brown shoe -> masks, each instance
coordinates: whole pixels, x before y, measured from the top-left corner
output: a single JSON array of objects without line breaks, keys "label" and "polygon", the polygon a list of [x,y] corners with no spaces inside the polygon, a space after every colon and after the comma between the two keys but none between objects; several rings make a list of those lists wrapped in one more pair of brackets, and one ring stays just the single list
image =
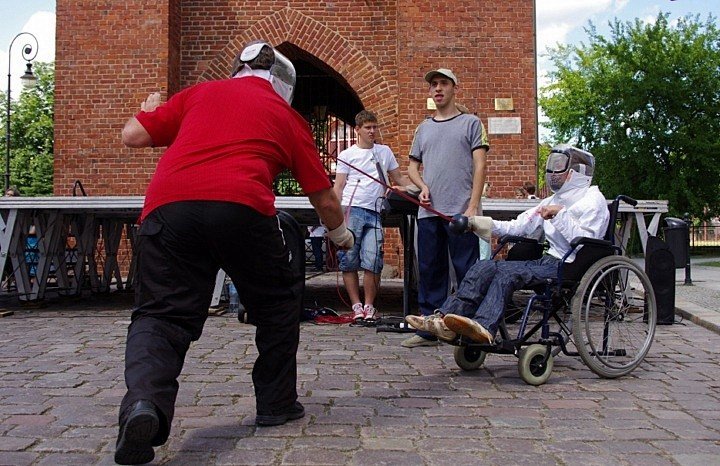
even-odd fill
[{"label": "brown shoe", "polygon": [[466,337],[475,342],[485,344],[493,344],[493,335],[480,324],[469,318],[454,314],[446,314],[443,320],[448,329]]}]

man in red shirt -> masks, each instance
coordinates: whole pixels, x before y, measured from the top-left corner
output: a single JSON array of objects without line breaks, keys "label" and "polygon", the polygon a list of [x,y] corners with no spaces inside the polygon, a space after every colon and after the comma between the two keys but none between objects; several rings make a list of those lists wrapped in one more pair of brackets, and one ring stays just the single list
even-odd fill
[{"label": "man in red shirt", "polygon": [[291,267],[290,253],[274,207],[273,180],[285,167],[290,169],[328,229],[328,237],[342,249],[352,246],[354,238],[346,228],[340,206],[318,156],[308,124],[290,106],[295,75],[291,62],[266,43],[259,42],[248,45],[236,59],[232,78],[198,84],[179,92],[162,105],[158,93],[149,96],[138,114],[127,122],[121,136],[124,144],[130,147],[168,146],[147,189],[136,245],[138,266],[135,304],[127,338],[125,372],[127,391],[120,408],[120,427],[114,460],[121,464],[138,464],[153,461],[155,446],[162,445],[169,436],[180,374],[189,344],[200,337],[207,316],[217,271],[222,267],[233,280],[256,328],[256,345],[259,353],[252,374],[256,397],[257,425],[278,425],[304,416],[304,408],[296,399],[296,355],[299,339],[299,319],[302,303],[301,280]]}]

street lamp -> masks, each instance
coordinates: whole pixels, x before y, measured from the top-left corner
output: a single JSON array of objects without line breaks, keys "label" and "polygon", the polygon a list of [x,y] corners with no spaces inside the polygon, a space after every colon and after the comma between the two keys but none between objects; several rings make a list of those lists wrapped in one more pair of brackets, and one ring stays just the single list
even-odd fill
[{"label": "street lamp", "polygon": [[37,80],[36,76],[32,73],[32,65],[31,61],[36,57],[39,48],[37,38],[32,34],[28,32],[21,32],[14,37],[11,42],[8,51],[7,97],[6,120],[6,146],[5,169],[5,191],[6,193],[10,185],[10,134],[11,126],[10,122],[11,90],[11,76],[12,46],[17,38],[23,36],[30,36],[34,42],[34,46],[30,43],[26,43],[22,48],[22,56],[26,62],[26,70],[21,79],[22,84],[25,89],[33,86]]}]

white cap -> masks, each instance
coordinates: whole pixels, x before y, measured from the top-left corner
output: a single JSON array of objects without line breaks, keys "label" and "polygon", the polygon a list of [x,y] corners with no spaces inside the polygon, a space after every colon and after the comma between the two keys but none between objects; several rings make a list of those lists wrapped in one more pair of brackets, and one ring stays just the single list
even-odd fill
[{"label": "white cap", "polygon": [[438,68],[440,69],[430,71],[426,73],[424,79],[430,84],[432,80],[436,75],[441,75],[452,80],[455,85],[457,85],[458,81],[454,73],[450,69],[442,68]]}]

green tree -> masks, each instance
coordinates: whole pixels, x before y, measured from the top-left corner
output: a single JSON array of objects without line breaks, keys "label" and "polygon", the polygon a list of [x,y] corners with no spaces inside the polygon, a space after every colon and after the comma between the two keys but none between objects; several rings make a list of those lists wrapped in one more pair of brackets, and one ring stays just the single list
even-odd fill
[{"label": "green tree", "polygon": [[[54,139],[53,123],[54,117],[54,64],[37,62],[32,65],[38,80],[33,88],[23,90],[17,100],[11,101],[11,158],[10,162],[11,184],[18,187],[23,196],[40,196],[51,195],[53,191],[53,161]],[[6,154],[5,141],[7,97],[2,93],[2,155]]]},{"label": "green tree", "polygon": [[653,24],[614,21],[608,38],[599,35],[591,22],[587,30],[590,42],[576,46],[563,46],[549,51],[555,70],[550,74],[551,84],[541,91],[540,104],[550,121],[547,125],[556,141],[571,141],[594,153],[598,163],[595,180],[608,198],[622,193],[641,199],[668,199],[671,213],[689,212],[696,217],[706,218],[720,214],[720,53],[720,33],[712,15],[703,23],[696,15],[682,18],[674,26],[668,22],[668,13],[660,13]]}]

